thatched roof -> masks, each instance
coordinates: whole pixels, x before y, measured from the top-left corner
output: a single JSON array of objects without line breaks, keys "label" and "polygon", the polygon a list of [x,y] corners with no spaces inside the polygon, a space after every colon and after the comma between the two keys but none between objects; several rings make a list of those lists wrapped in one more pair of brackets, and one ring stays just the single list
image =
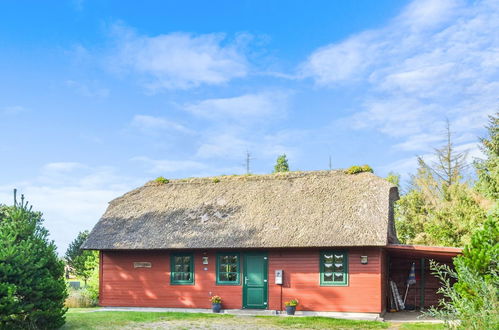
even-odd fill
[{"label": "thatched roof", "polygon": [[92,231],[84,245],[84,249],[164,249],[197,248],[255,248],[351,246],[384,246],[390,243],[397,243],[393,222],[393,203],[398,197],[397,188],[385,180],[370,173],[346,174],[341,171],[316,171],[312,172],[292,172],[266,175],[228,176],[174,180],[167,183],[150,182],[110,202],[108,209]]}]

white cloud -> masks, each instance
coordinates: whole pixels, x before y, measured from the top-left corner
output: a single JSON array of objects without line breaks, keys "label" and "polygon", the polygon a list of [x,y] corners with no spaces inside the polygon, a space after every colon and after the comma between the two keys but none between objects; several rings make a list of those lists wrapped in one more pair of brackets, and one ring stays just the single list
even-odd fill
[{"label": "white cloud", "polygon": [[401,14],[384,27],[379,29],[364,31],[343,41],[325,46],[315,51],[301,67],[303,76],[312,78],[319,87],[335,88],[342,84],[357,84],[365,93],[356,113],[341,122],[359,129],[374,129],[400,141],[396,146],[399,150],[425,152],[437,139],[432,136],[440,136],[445,119],[449,118],[456,138],[463,144],[471,143],[487,120],[487,115],[495,111],[499,104],[499,3],[495,1],[480,1],[469,3],[451,0],[440,1],[418,0],[408,5]]},{"label": "white cloud", "polygon": [[131,160],[140,162],[144,164],[148,167],[148,172],[155,174],[169,173],[183,171],[188,171],[201,170],[206,168],[207,166],[200,162],[188,160],[160,160],[148,158],[149,157],[139,156],[131,159]]},{"label": "white cloud", "polygon": [[272,93],[267,92],[254,94],[247,94],[235,97],[210,99],[204,100],[199,102],[186,105],[185,110],[197,116],[216,120],[233,119],[246,121],[253,119],[268,119],[277,115],[281,115],[285,113],[287,109],[287,103],[288,93],[276,91]]},{"label": "white cloud", "polygon": [[25,112],[26,110],[24,107],[17,105],[13,106],[7,106],[3,108],[0,109],[0,114],[7,115],[16,115]]},{"label": "white cloud", "polygon": [[331,44],[315,51],[302,66],[300,67],[302,77],[312,76],[318,85],[327,85],[351,79],[360,78],[360,74],[369,67],[372,61],[367,54],[376,53],[378,45],[371,43],[372,35],[365,33],[351,38],[339,44]]},{"label": "white cloud", "polygon": [[205,158],[242,158],[244,153],[248,150],[253,150],[251,142],[243,137],[243,132],[224,132],[220,133],[216,132],[207,136],[197,150],[196,157]]},{"label": "white cloud", "polygon": [[75,91],[79,94],[84,96],[93,98],[95,97],[99,98],[103,98],[108,97],[110,93],[109,89],[98,86],[97,82],[92,82],[91,85],[72,80],[66,80],[65,85],[69,87]]},{"label": "white cloud", "polygon": [[167,131],[175,131],[183,133],[191,134],[194,132],[183,125],[173,121],[167,119],[162,117],[151,116],[147,115],[135,115],[132,120],[131,125],[139,129],[144,132],[148,132]]},{"label": "white cloud", "polygon": [[146,86],[152,90],[167,89],[186,89],[203,85],[217,85],[225,83],[232,79],[246,76],[248,71],[248,64],[245,56],[238,47],[237,40],[233,43],[228,42],[223,34],[207,34],[197,35],[179,32],[154,36],[141,35],[129,28],[117,24],[113,28],[113,34],[116,38],[116,54],[113,54],[110,64],[115,65],[120,69],[137,73],[144,77]]},{"label": "white cloud", "polygon": [[456,13],[461,7],[463,5],[463,1],[457,0],[441,0],[437,1],[431,0],[420,0],[411,2],[396,19],[397,24],[401,25],[413,30],[418,29],[433,28],[443,23],[448,22],[451,18],[455,17]]},{"label": "white cloud", "polygon": [[76,236],[79,231],[92,229],[107,208],[108,202],[137,186],[145,182],[145,179],[124,177],[118,174],[115,168],[104,166],[95,167],[75,162],[59,162],[46,164],[41,168],[39,176],[23,182],[14,182],[0,186],[0,203],[12,205],[12,188],[18,188],[18,194],[24,194],[27,200],[32,204],[34,209],[44,213],[44,226],[49,230],[51,237],[57,244],[59,253],[63,254],[68,245]]}]

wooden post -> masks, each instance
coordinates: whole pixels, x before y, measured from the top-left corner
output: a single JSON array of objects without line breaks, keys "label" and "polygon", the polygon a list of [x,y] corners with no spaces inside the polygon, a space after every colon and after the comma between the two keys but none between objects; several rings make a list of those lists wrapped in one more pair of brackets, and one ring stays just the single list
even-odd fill
[{"label": "wooden post", "polygon": [[103,296],[103,258],[104,255],[102,250],[100,250],[99,253],[99,298],[98,305],[101,306],[102,306]]},{"label": "wooden post", "polygon": [[421,280],[420,289],[420,310],[422,310],[424,309],[425,299],[425,258],[421,258],[420,261],[421,274],[420,278],[421,276],[420,282]]}]

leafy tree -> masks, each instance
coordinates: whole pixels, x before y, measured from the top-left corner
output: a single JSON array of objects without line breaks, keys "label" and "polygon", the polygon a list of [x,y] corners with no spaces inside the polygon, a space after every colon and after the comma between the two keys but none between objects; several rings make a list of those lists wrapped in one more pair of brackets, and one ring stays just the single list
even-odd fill
[{"label": "leafy tree", "polygon": [[277,157],[276,164],[275,164],[273,173],[284,172],[289,172],[289,169],[288,160],[285,154],[283,154]]},{"label": "leafy tree", "polygon": [[420,157],[417,173],[411,177],[411,182],[408,192],[397,202],[395,210],[396,225],[399,238],[402,242],[410,244],[442,245],[451,246],[463,246],[470,241],[472,230],[483,223],[486,218],[486,211],[482,206],[483,198],[472,189],[468,183],[462,181],[463,172],[467,166],[465,162],[465,154],[456,152],[453,146],[449,126],[447,126],[447,142],[445,146],[435,149],[436,162],[429,164]]},{"label": "leafy tree", "polygon": [[461,260],[462,264],[468,267],[472,271],[486,278],[491,278],[493,270],[499,270],[499,214],[491,214],[488,217],[482,228],[474,232],[470,243],[465,248],[462,255],[458,256],[457,259]]},{"label": "leafy tree", "polygon": [[[437,292],[443,295],[444,298],[440,300],[438,306],[432,306],[425,314],[444,320],[448,328],[485,330],[486,329],[494,330],[498,328],[499,322],[499,283],[499,274],[497,270],[493,270],[493,276],[490,281],[485,281],[483,277],[472,271],[465,265],[461,265],[459,260],[455,264],[457,270],[453,269],[446,265],[441,265],[431,260],[430,267],[434,276],[440,280],[441,286]],[[469,293],[462,290],[457,286],[452,284],[457,281],[466,283]]]},{"label": "leafy tree", "polygon": [[34,212],[21,197],[21,203],[16,202],[14,206],[0,206],[0,329],[51,329],[61,327],[65,321],[65,313],[64,302],[67,296],[66,285],[64,279],[64,263],[57,257],[55,244],[48,240],[48,232],[42,225],[43,220],[41,212]]},{"label": "leafy tree", "polygon": [[88,231],[84,231],[79,233],[77,237],[71,242],[65,254],[65,259],[67,263],[71,268],[70,272],[74,275],[83,279],[86,285],[88,280],[92,274],[94,270],[98,265],[98,251],[81,250],[81,247],[88,237],[89,233]]},{"label": "leafy tree", "polygon": [[92,273],[88,280],[88,284],[86,288],[89,293],[90,297],[94,303],[96,305],[97,305],[99,298],[99,266],[97,265],[92,271]]},{"label": "leafy tree", "polygon": [[460,246],[466,245],[470,240],[473,229],[482,224],[486,218],[486,210],[480,205],[481,197],[475,193],[467,183],[455,183],[448,187],[444,183],[433,180],[425,168],[420,168],[417,175],[413,178],[412,189],[397,202],[395,210],[397,231],[399,239],[403,242],[409,244]]},{"label": "leafy tree", "polygon": [[398,187],[400,187],[400,175],[396,173],[393,172],[389,172],[387,178],[386,176],[386,180],[393,184],[394,185]]},{"label": "leafy tree", "polygon": [[[497,329],[499,322],[499,276],[498,272],[499,248],[499,221],[497,215],[490,215],[482,227],[474,232],[471,239],[471,243],[466,246],[462,255],[454,258],[455,269],[432,262],[431,266],[432,272],[442,281],[442,288],[438,291],[445,296],[439,303],[439,309],[435,308],[430,309],[429,314],[444,319],[448,325],[466,329]],[[451,322],[459,319],[459,324]]]},{"label": "leafy tree", "polygon": [[477,190],[487,197],[493,200],[499,200],[499,112],[492,116],[489,116],[489,124],[487,127],[488,133],[488,137],[482,138],[480,139],[481,143],[481,149],[487,157],[485,160],[475,160],[475,166],[478,176],[478,180],[476,184]]}]

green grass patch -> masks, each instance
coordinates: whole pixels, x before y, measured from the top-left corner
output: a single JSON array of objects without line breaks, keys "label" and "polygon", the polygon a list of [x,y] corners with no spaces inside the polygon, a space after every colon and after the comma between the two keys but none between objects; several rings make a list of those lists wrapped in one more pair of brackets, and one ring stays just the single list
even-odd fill
[{"label": "green grass patch", "polygon": [[[172,321],[170,325],[176,328],[212,328],[237,327],[254,329],[272,327],[286,329],[385,329],[393,325],[385,322],[371,321],[361,321],[338,319],[317,316],[303,317],[259,316],[239,316],[227,314],[194,313],[176,312],[146,312],[112,311],[95,311],[99,308],[71,308],[66,315],[66,325],[61,329],[115,329],[139,327],[143,323],[166,322]],[[420,322],[410,323],[396,323],[399,330],[445,329],[443,324],[425,323]],[[166,325],[158,323],[159,328]]]},{"label": "green grass patch", "polygon": [[99,309],[101,309],[101,307],[87,307],[85,308],[69,308],[67,314],[78,313],[84,313],[93,312]]},{"label": "green grass patch", "polygon": [[436,330],[445,329],[445,328],[444,324],[440,323],[428,323],[419,322],[415,323],[402,323],[399,329],[402,330],[423,330],[427,329],[432,330]]},{"label": "green grass patch", "polygon": [[232,315],[223,315],[199,313],[164,312],[139,312],[117,311],[102,312],[98,311],[85,311],[86,309],[80,308],[78,309],[70,309],[66,315],[66,324],[61,329],[94,329],[98,328],[103,329],[117,329],[139,323],[146,323],[163,321],[184,320],[193,320],[218,318],[225,319],[235,317]]},{"label": "green grass patch", "polygon": [[390,324],[376,321],[361,321],[337,319],[326,317],[311,316],[309,317],[285,317],[263,316],[256,316],[255,318],[265,319],[267,324],[287,328],[325,329],[379,329],[388,328]]}]

